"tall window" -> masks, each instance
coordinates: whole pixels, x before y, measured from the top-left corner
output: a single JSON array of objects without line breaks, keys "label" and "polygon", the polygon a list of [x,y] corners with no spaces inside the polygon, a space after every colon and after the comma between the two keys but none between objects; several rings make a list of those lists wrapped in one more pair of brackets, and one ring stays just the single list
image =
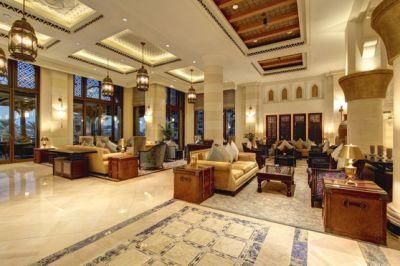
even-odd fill
[{"label": "tall window", "polygon": [[196,110],[195,113],[195,136],[201,136],[203,140],[204,136],[204,111],[202,110]]},{"label": "tall window", "polygon": [[289,114],[287,115],[279,115],[279,139],[281,140],[285,140],[290,141],[291,139],[291,115]]},{"label": "tall window", "polygon": [[288,92],[286,88],[285,87],[282,91],[282,100],[287,100],[288,98]]},{"label": "tall window", "polygon": [[224,109],[224,138],[225,140],[229,140],[230,137],[234,137],[235,135],[235,110],[234,108],[230,108],[228,109]]},{"label": "tall window", "polygon": [[115,86],[114,91],[114,96],[103,96],[101,93],[101,81],[74,75],[74,92],[73,121],[74,143],[78,143],[79,137],[83,135],[90,136],[109,136],[112,141],[117,142],[122,136],[123,87]]},{"label": "tall window", "polygon": [[302,88],[300,87],[299,86],[296,90],[296,99],[301,99],[302,97]]},{"label": "tall window", "polygon": [[314,84],[312,88],[312,97],[314,98],[319,96],[319,91],[318,86]]},{"label": "tall window", "polygon": [[146,123],[145,120],[145,107],[144,105],[142,106],[135,106],[133,107],[134,123],[134,135],[137,136],[145,136]]},{"label": "tall window", "polygon": [[184,138],[185,106],[185,93],[179,91],[171,88],[166,88],[167,97],[166,112],[166,117],[167,123],[172,122],[174,129],[174,134],[173,139],[180,147],[184,147]]},{"label": "tall window", "polygon": [[296,140],[300,139],[301,138],[302,140],[306,140],[306,114],[294,114],[293,117],[293,139]]},{"label": "tall window", "polygon": [[274,94],[273,90],[270,90],[268,94],[268,101],[272,102],[273,100],[274,102]]},{"label": "tall window", "polygon": [[267,115],[266,118],[266,131],[267,143],[270,144],[274,143],[277,139],[277,115]]},{"label": "tall window", "polygon": [[33,158],[33,150],[38,144],[38,128],[39,116],[38,111],[40,86],[39,82],[40,68],[36,66],[24,62],[9,60],[8,65],[8,77],[0,77],[0,162],[11,162]]}]

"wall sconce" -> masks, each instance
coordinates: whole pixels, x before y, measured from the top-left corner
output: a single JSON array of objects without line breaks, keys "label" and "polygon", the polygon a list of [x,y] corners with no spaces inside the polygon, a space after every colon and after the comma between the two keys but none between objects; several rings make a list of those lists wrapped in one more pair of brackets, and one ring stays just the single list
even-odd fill
[{"label": "wall sconce", "polygon": [[247,114],[247,122],[251,123],[255,122],[255,112],[252,107],[253,106],[250,106],[248,111]]},{"label": "wall sconce", "polygon": [[65,117],[66,112],[65,108],[63,104],[63,101],[61,97],[59,97],[58,100],[58,102],[56,106],[56,116],[60,121],[60,125],[62,129],[63,127],[63,120]]}]

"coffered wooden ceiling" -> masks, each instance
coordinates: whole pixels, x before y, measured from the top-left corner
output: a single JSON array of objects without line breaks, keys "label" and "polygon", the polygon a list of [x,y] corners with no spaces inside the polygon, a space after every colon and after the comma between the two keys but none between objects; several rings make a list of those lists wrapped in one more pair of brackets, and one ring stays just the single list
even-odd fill
[{"label": "coffered wooden ceiling", "polygon": [[300,27],[297,0],[214,0],[215,3],[242,40],[249,49],[293,39],[300,37]]},{"label": "coffered wooden ceiling", "polygon": [[261,67],[264,71],[269,71],[288,68],[290,67],[303,66],[303,56],[300,52],[300,54],[296,54],[285,56],[259,61],[258,62]]}]

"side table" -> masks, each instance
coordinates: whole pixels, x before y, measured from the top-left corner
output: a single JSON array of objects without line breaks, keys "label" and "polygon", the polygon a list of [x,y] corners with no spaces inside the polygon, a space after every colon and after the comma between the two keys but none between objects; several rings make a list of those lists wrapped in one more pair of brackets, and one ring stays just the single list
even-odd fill
[{"label": "side table", "polygon": [[355,180],[355,184],[347,184],[346,180],[340,179],[324,178],[324,190],[323,213],[324,225],[325,231],[331,233],[371,242],[378,244],[386,245],[386,227],[387,219],[386,215],[387,197],[387,193],[373,182],[364,180]]},{"label": "side table", "polygon": [[124,155],[122,156],[110,157],[108,158],[109,162],[109,177],[113,179],[120,180],[125,180],[133,178],[138,176],[138,161],[139,157],[135,156],[128,155]]},{"label": "side table", "polygon": [[51,163],[49,159],[50,159],[49,155],[49,151],[54,150],[54,148],[34,148],[34,163],[40,164],[41,163]]},{"label": "side table", "polygon": [[194,203],[200,203],[210,197],[214,194],[214,167],[193,167],[189,165],[185,165],[178,167],[174,168],[174,198]]}]

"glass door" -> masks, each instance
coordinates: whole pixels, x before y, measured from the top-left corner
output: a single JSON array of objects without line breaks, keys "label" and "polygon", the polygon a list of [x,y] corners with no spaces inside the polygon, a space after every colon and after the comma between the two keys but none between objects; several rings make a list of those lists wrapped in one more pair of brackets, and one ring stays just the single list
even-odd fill
[{"label": "glass door", "polygon": [[10,122],[9,124],[10,118],[10,97],[9,93],[5,92],[0,92],[0,161],[6,161],[6,162],[10,160]]}]

